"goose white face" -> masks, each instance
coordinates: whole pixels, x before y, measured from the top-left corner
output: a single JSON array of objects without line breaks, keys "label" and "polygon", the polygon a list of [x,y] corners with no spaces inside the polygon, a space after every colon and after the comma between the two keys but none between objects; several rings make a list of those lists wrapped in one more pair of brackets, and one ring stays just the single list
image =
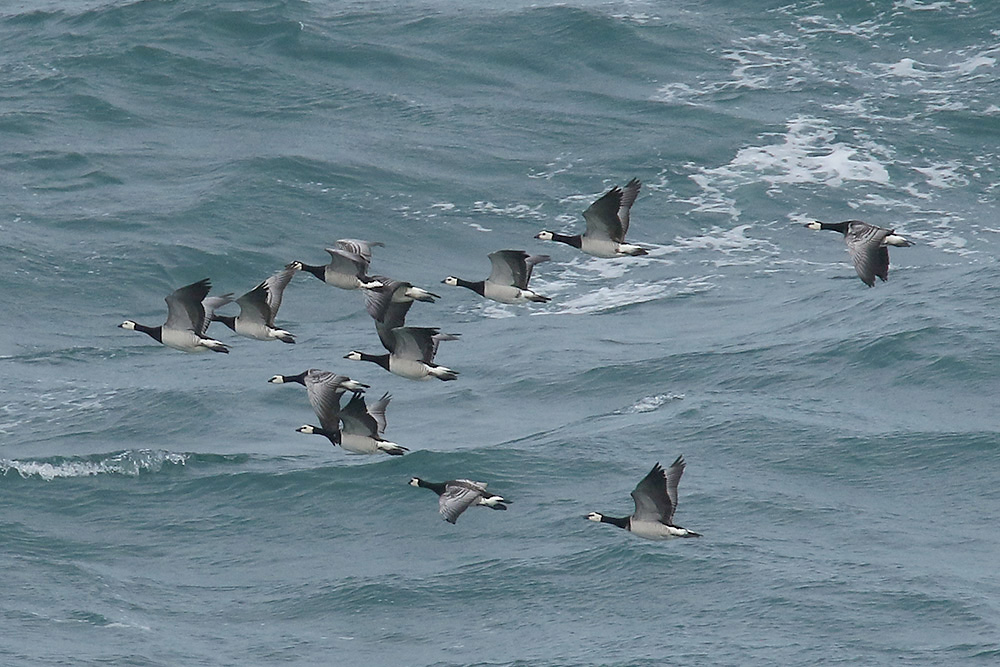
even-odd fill
[{"label": "goose white face", "polygon": [[817,230],[818,230],[822,229],[821,224],[821,223],[817,221],[812,221],[814,222],[807,223],[805,226],[810,229]]},{"label": "goose white face", "polygon": [[308,434],[315,434],[315,428],[311,425],[304,425],[296,429],[297,432]]},{"label": "goose white face", "polygon": [[274,383],[278,384],[283,383],[285,382],[283,376],[279,375],[275,375],[268,380],[269,383]]},{"label": "goose white face", "polygon": [[453,286],[458,286],[458,278],[453,276],[447,276],[442,282],[445,284]]},{"label": "goose white face", "polygon": [[602,520],[603,516],[596,512],[592,512],[587,515],[587,519],[592,521],[599,522]]},{"label": "goose white face", "polygon": [[346,359],[358,361],[362,360],[361,352],[354,350],[347,354],[344,358]]},{"label": "goose white face", "polygon": [[534,237],[537,239],[551,241],[554,237],[552,232],[548,231],[541,231]]},{"label": "goose white face", "polygon": [[292,270],[297,271],[303,270],[303,266],[302,262],[298,261],[293,261],[289,266]]},{"label": "goose white face", "polygon": [[410,485],[416,487],[420,486],[419,485],[419,479],[415,477],[410,479],[409,484]]},{"label": "goose white face", "polygon": [[135,330],[137,323],[131,320],[127,320],[118,326],[121,328],[129,330]]}]

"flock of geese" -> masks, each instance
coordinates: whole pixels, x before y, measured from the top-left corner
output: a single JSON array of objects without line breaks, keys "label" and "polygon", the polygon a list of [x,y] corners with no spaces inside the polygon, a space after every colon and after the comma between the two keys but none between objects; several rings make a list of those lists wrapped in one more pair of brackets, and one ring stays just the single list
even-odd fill
[{"label": "flock of geese", "polygon": [[[376,332],[387,353],[375,354],[352,350],[343,358],[374,363],[387,371],[412,380],[456,381],[459,372],[434,362],[440,342],[458,339],[456,334],[442,333],[439,328],[405,326],[405,317],[415,301],[432,302],[441,297],[425,289],[381,275],[368,276],[373,248],[383,244],[347,238],[326,249],[331,261],[324,265],[310,265],[295,260],[235,300],[232,294],[209,296],[211,284],[208,278],[177,289],[165,298],[169,312],[163,325],[151,327],[127,319],[119,327],[144,333],[163,345],[186,352],[230,352],[226,344],[207,335],[209,324],[218,321],[239,335],[256,340],[295,343],[294,335],[278,326],[275,321],[284,292],[296,273],[304,270],[330,286],[364,292],[366,310],[374,320]],[[334,445],[357,454],[403,455],[409,449],[384,438],[389,393],[369,404],[363,394],[370,386],[330,371],[311,369],[295,375],[275,375],[268,381],[275,384],[296,383],[303,385],[320,425],[302,425],[299,432],[324,436]],[[592,256],[607,258],[646,255],[647,249],[625,241],[632,206],[642,185],[635,177],[623,187],[613,187],[582,212],[587,225],[583,234],[565,235],[545,230],[534,238],[566,244]],[[643,538],[657,540],[701,535],[672,523],[678,500],[678,484],[686,465],[681,455],[665,471],[658,462],[633,490],[634,514],[619,518],[591,512],[586,519],[612,524]],[[548,255],[530,255],[522,250],[501,250],[488,254],[493,268],[487,278],[475,282],[448,275],[442,283],[467,288],[487,299],[506,304],[546,303],[550,299],[528,288],[534,266],[550,259]],[[841,232],[859,278],[871,288],[877,278],[888,280],[888,247],[913,245],[892,230],[852,220],[835,223],[809,222],[806,228]],[[432,490],[439,496],[439,514],[453,524],[464,511],[474,505],[505,511],[510,501],[486,490],[487,483],[461,479],[436,483],[413,477],[408,484]],[[215,312],[235,301],[240,313],[231,315]],[[346,405],[341,405],[343,394],[353,393]]]}]

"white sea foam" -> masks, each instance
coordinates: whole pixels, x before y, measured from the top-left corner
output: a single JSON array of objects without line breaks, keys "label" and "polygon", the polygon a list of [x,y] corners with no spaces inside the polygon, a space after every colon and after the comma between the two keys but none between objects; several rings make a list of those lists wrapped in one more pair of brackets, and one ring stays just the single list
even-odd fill
[{"label": "white sea foam", "polygon": [[914,167],[914,170],[925,176],[928,185],[934,187],[943,189],[957,187],[966,187],[969,183],[969,179],[958,171],[964,166],[959,162],[954,160],[944,163],[939,163],[931,165],[927,167]]},{"label": "white sea foam", "polygon": [[675,246],[686,249],[700,249],[727,254],[755,252],[763,251],[772,254],[778,254],[779,250],[776,245],[766,240],[747,237],[745,232],[754,226],[747,224],[741,224],[729,229],[714,226],[705,233],[692,237],[683,238],[679,237],[674,242]]},{"label": "white sea foam", "polygon": [[533,207],[523,204],[510,204],[505,206],[501,206],[489,201],[476,201],[473,206],[473,212],[522,219],[535,219],[540,220],[546,218],[545,214],[540,211],[543,205],[539,204]]},{"label": "white sea foam", "polygon": [[695,207],[695,211],[737,212],[730,193],[739,187],[762,180],[770,185],[772,192],[787,184],[822,184],[837,188],[849,180],[887,185],[890,175],[878,158],[890,151],[867,139],[850,143],[839,138],[828,120],[811,117],[798,117],[788,122],[786,134],[774,135],[778,141],[760,146],[750,146],[740,149],[729,164],[712,168],[702,168],[690,177],[703,189],[702,198],[689,200]]},{"label": "white sea foam", "polygon": [[559,302],[559,310],[547,312],[555,314],[581,314],[607,311],[626,306],[676,296],[701,293],[714,289],[715,285],[709,281],[710,276],[703,278],[679,278],[654,282],[641,282],[627,281],[611,286],[605,286],[591,292]]},{"label": "white sea foam", "polygon": [[54,462],[10,459],[0,459],[0,476],[15,472],[23,478],[37,477],[46,481],[62,478],[71,478],[86,477],[107,474],[133,476],[146,472],[158,472],[166,464],[185,465],[188,459],[188,455],[159,450],[138,449],[140,450],[128,450],[95,460],[81,459],[61,459]]},{"label": "white sea foam", "polygon": [[896,63],[878,63],[877,65],[882,68],[889,74],[896,77],[906,78],[921,79],[927,78],[932,73],[923,68],[928,66],[919,63],[911,58],[904,58]]},{"label": "white sea foam", "polygon": [[530,178],[550,180],[555,176],[569,171],[579,159],[573,160],[566,156],[561,155],[555,158],[552,162],[546,163],[544,169],[530,169],[527,175]]},{"label": "white sea foam", "polygon": [[953,3],[949,0],[938,0],[930,2],[924,2],[920,0],[897,0],[893,5],[893,9],[907,9],[917,11],[931,11],[944,10],[950,8]]},{"label": "white sea foam", "polygon": [[637,414],[651,412],[656,410],[663,405],[669,402],[683,400],[684,394],[670,392],[644,397],[629,407],[615,411],[615,414]]}]

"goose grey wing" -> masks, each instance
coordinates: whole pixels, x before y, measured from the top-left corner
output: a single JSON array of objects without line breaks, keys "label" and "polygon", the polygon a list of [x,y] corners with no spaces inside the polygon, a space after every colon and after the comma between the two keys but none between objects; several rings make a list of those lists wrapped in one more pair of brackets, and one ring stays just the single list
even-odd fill
[{"label": "goose grey wing", "polygon": [[636,199],[641,187],[641,182],[636,178],[632,178],[624,187],[621,201],[618,212],[618,217],[621,225],[623,238],[628,232],[630,217],[630,209]]},{"label": "goose grey wing", "polygon": [[241,309],[240,317],[245,320],[256,322],[263,325],[273,326],[273,315],[268,305],[268,289],[265,281],[260,283],[252,290],[239,297],[236,301],[239,305]]},{"label": "goose grey wing", "polygon": [[404,359],[417,360],[430,363],[433,359],[436,348],[434,337],[440,330],[436,328],[420,327],[399,327],[391,330],[393,341],[391,351],[394,356]]},{"label": "goose grey wing", "polygon": [[410,284],[383,276],[372,276],[371,279],[381,283],[382,287],[363,290],[365,298],[367,312],[376,322],[384,324],[388,330],[404,325],[406,315],[413,302],[412,300],[400,301],[393,300],[397,290],[409,288]]},{"label": "goose grey wing", "polygon": [[888,274],[889,263],[888,250],[882,243],[891,231],[862,223],[854,223],[849,229],[845,239],[853,264],[860,279],[870,287],[874,285],[876,275],[886,281]]},{"label": "goose grey wing", "polygon": [[168,318],[163,326],[170,329],[189,330],[200,335],[207,327],[207,320],[202,302],[207,296],[211,287],[211,281],[207,278],[177,289],[165,298],[168,308]]},{"label": "goose grey wing", "polygon": [[364,276],[369,264],[361,255],[337,248],[325,248],[331,257],[330,267],[336,272],[348,275],[354,275],[360,278]]},{"label": "goose grey wing", "polygon": [[667,520],[671,522],[678,505],[678,484],[686,466],[683,455],[680,455],[665,472],[665,481],[666,491],[670,504],[670,511]]},{"label": "goose grey wing", "polygon": [[273,326],[273,320],[281,304],[284,290],[292,279],[296,271],[294,263],[286,265],[282,270],[272,275],[263,282],[266,288],[267,299],[266,303],[269,310],[271,320],[268,325]]},{"label": "goose grey wing", "polygon": [[384,244],[380,242],[373,242],[356,239],[342,239],[336,241],[335,244],[338,248],[362,257],[365,260],[366,264],[370,264],[372,257],[371,252],[373,247],[384,247]]},{"label": "goose grey wing", "polygon": [[445,341],[459,340],[459,334],[437,333],[432,336],[433,347],[432,345],[431,359],[433,359],[438,349],[440,342]]},{"label": "goose grey wing", "polygon": [[635,504],[634,518],[639,521],[655,521],[669,523],[673,513],[671,502],[667,490],[665,473],[658,462],[652,469],[637,485],[631,494]]},{"label": "goose grey wing", "polygon": [[492,283],[517,287],[526,290],[528,271],[525,261],[528,255],[524,250],[499,250],[488,255],[492,265],[492,270],[487,280]]},{"label": "goose grey wing", "polygon": [[214,318],[216,310],[234,301],[233,294],[229,293],[219,296],[211,296],[207,297],[202,300],[202,306],[205,312],[205,319],[203,328],[200,333],[204,336],[210,323]]},{"label": "goose grey wing", "polygon": [[341,410],[339,416],[343,423],[342,432],[352,434],[377,438],[379,430],[377,420],[369,412],[365,400],[362,395],[356,393],[351,399]]},{"label": "goose grey wing", "polygon": [[622,242],[624,237],[622,226],[618,216],[623,194],[621,189],[616,186],[594,202],[584,211],[583,215],[586,221],[586,230],[585,235],[591,238],[609,239],[618,242]]},{"label": "goose grey wing", "polygon": [[526,271],[525,284],[521,289],[527,289],[527,286],[530,281],[533,271],[535,265],[548,261],[551,259],[549,255],[530,255],[525,260]]},{"label": "goose grey wing", "polygon": [[377,431],[380,436],[383,434],[387,426],[387,422],[385,414],[388,405],[391,400],[391,394],[385,393],[379,400],[367,407],[367,412],[376,423],[377,427]]},{"label": "goose grey wing", "polygon": [[323,428],[329,430],[339,430],[340,396],[343,392],[341,384],[346,378],[328,371],[322,371],[310,369],[304,378],[310,403]]},{"label": "goose grey wing", "polygon": [[464,480],[447,481],[445,490],[439,497],[439,511],[446,521],[454,524],[459,516],[469,507],[477,502],[482,495],[482,491],[476,488],[474,484]]}]

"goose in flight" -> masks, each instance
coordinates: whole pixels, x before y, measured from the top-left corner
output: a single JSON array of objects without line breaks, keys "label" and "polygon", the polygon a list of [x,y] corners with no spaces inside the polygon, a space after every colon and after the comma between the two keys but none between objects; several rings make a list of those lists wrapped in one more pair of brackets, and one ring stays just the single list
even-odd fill
[{"label": "goose in flight", "polygon": [[[341,445],[341,435],[339,423],[340,417],[340,397],[348,390],[357,393],[364,391],[368,386],[344,376],[327,371],[315,369],[309,369],[295,375],[274,375],[267,381],[274,384],[291,383],[299,383],[306,387],[308,399],[320,423],[320,427],[304,426],[296,430],[300,432],[315,433],[326,436],[335,445]],[[307,427],[312,430],[304,431]]]},{"label": "goose in flight", "polygon": [[586,223],[586,231],[581,235],[568,236],[545,230],[537,234],[535,238],[543,240],[557,241],[573,246],[588,254],[603,258],[612,258],[626,255],[637,256],[649,254],[646,250],[638,245],[626,243],[625,236],[629,228],[630,210],[639,192],[642,183],[634,177],[622,188],[615,186],[604,195],[591,204],[583,213]]},{"label": "goose in flight", "polygon": [[652,469],[637,485],[631,493],[635,506],[635,511],[631,516],[618,518],[606,516],[593,511],[585,517],[592,521],[612,524],[629,531],[639,537],[652,540],[663,540],[680,537],[701,537],[699,533],[677,526],[672,522],[678,500],[678,484],[686,465],[681,455],[674,462],[665,472],[658,462]]},{"label": "goose in flight", "polygon": [[831,230],[839,232],[844,235],[845,242],[857,274],[862,281],[870,287],[874,286],[876,276],[884,282],[888,280],[889,261],[888,246],[908,247],[914,244],[898,234],[893,230],[880,227],[856,220],[851,220],[836,223],[827,223],[816,221],[805,224],[807,228],[815,230]]},{"label": "goose in flight", "polygon": [[530,255],[522,250],[499,250],[488,255],[492,265],[491,274],[483,281],[469,281],[450,275],[441,282],[449,285],[465,287],[488,299],[507,304],[519,304],[529,302],[543,303],[549,301],[549,297],[540,295],[529,289],[528,285],[534,266],[551,258],[547,255]]},{"label": "goose in flight", "polygon": [[[341,447],[348,451],[361,454],[374,454],[383,453],[391,455],[403,455],[408,449],[381,437],[387,425],[385,411],[391,397],[388,393],[371,405],[367,405],[362,394],[356,392],[349,402],[340,410],[341,428]],[[313,432],[302,430],[308,427],[304,425],[299,432]]]},{"label": "goose in flight", "polygon": [[391,351],[391,338],[388,334],[391,330],[405,325],[405,318],[414,301],[419,301],[433,303],[439,296],[422,288],[416,287],[408,282],[396,280],[383,276],[376,276],[372,279],[380,282],[381,286],[363,290],[367,312],[374,319],[377,332],[384,347]]},{"label": "goose in flight", "polygon": [[[140,324],[132,320],[126,320],[118,326],[123,329],[143,332],[162,344],[172,348],[187,352],[201,352],[207,350],[228,354],[229,350],[224,344],[205,335],[210,321],[206,314],[206,300],[211,287],[211,281],[207,278],[177,289],[165,298],[168,309],[168,317],[163,325],[152,327]],[[231,295],[207,299],[209,311],[232,300]]]},{"label": "goose in flight", "polygon": [[486,482],[476,482],[464,479],[452,480],[440,483],[429,482],[415,476],[408,482],[411,486],[430,489],[439,495],[439,512],[447,522],[454,524],[464,511],[473,505],[481,505],[497,510],[506,510],[510,501],[498,495],[486,491]]},{"label": "goose in flight", "polygon": [[354,350],[348,353],[344,358],[357,361],[367,361],[375,363],[390,372],[405,378],[417,380],[426,380],[432,377],[445,381],[457,379],[458,372],[433,362],[439,343],[445,340],[457,340],[457,334],[440,333],[439,328],[421,327],[398,327],[387,332],[387,340],[383,341],[390,353],[382,355],[374,355]]},{"label": "goose in flight", "polygon": [[274,320],[281,303],[283,292],[297,270],[294,263],[290,263],[282,270],[260,283],[252,290],[244,294],[235,301],[240,307],[240,313],[235,316],[216,314],[209,315],[211,320],[221,322],[240,335],[259,340],[280,340],[286,343],[295,343],[294,336],[287,331],[277,328]]},{"label": "goose in flight", "polygon": [[377,287],[381,286],[380,282],[366,276],[371,259],[371,247],[385,245],[379,242],[372,242],[353,239],[343,239],[337,241],[334,248],[325,248],[331,257],[330,263],[324,266],[308,265],[300,261],[296,261],[289,264],[297,270],[305,270],[327,284],[348,290]]}]

